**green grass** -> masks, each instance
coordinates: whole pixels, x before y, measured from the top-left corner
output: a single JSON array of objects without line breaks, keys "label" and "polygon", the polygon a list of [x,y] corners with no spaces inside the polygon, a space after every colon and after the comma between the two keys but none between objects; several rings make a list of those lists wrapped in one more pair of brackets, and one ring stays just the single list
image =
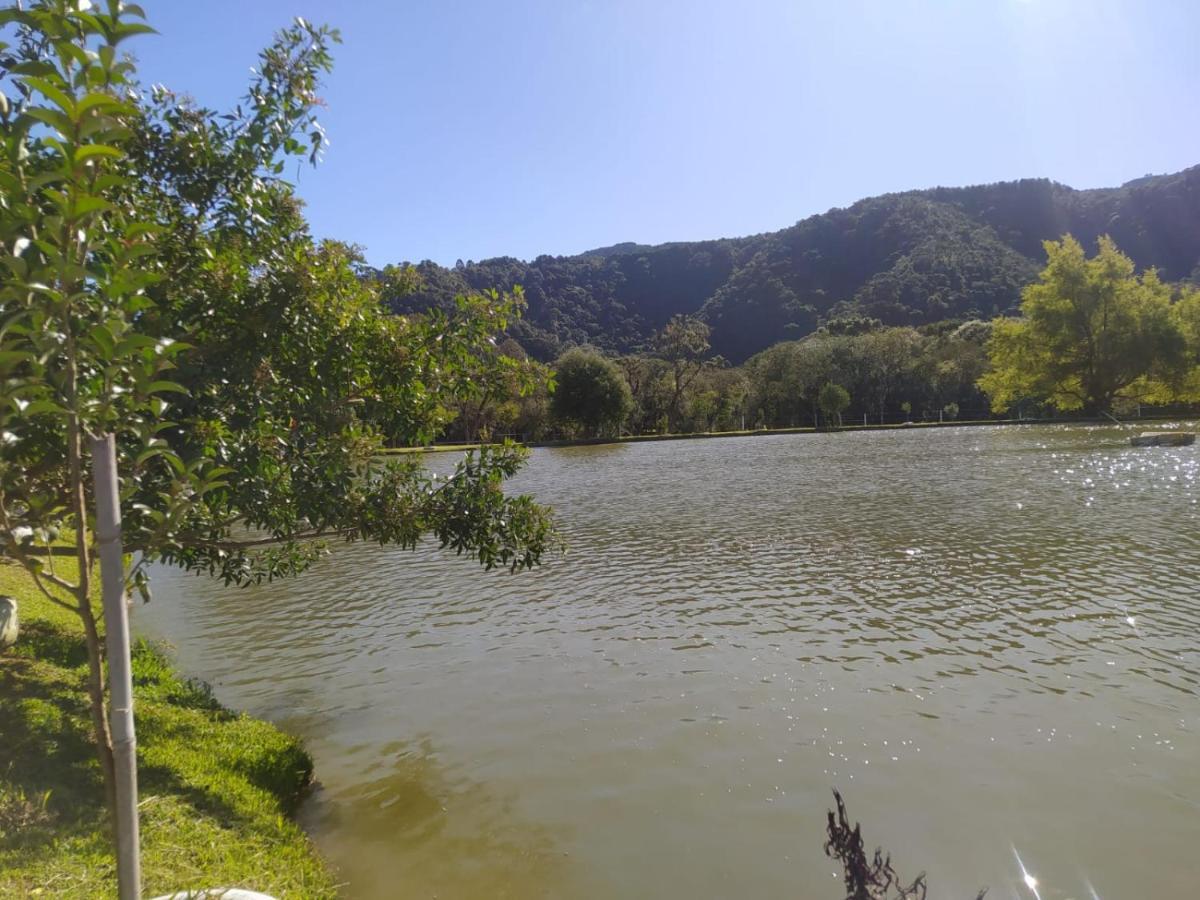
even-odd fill
[{"label": "green grass", "polygon": [[[302,831],[290,818],[312,776],[312,761],[299,742],[267,723],[223,709],[204,685],[179,677],[162,651],[139,641],[133,655],[139,764],[143,881],[146,897],[188,888],[241,886],[285,898],[336,897],[334,880]],[[77,617],[40,596],[24,572],[14,565],[0,563],[0,593],[18,597],[22,633],[17,645],[0,656],[0,897],[88,898],[116,896],[115,874],[99,767],[91,740],[85,689],[86,653]]]}]

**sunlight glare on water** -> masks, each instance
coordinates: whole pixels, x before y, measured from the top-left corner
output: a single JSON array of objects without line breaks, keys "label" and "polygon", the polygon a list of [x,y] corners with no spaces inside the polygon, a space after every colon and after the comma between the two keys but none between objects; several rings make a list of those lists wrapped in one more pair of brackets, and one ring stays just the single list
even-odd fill
[{"label": "sunlight glare on water", "polygon": [[1200,835],[1200,744],[1196,737],[1200,617],[1197,447],[1132,450],[1118,428],[981,428],[670,442],[536,451],[515,486],[556,507],[570,550],[531,574],[491,573],[430,547],[415,552],[342,545],[301,579],[240,591],[172,572],[157,573],[156,601],[136,612],[136,627],[174,642],[182,668],[211,681],[222,701],[270,718],[303,737],[316,757],[319,785],[303,816],[355,897],[838,897],[822,847],[831,787],[840,787],[870,846],[886,846],[902,876],[928,871],[932,897],[971,897],[986,884],[997,897],[1184,897],[1195,890],[1194,847]]}]

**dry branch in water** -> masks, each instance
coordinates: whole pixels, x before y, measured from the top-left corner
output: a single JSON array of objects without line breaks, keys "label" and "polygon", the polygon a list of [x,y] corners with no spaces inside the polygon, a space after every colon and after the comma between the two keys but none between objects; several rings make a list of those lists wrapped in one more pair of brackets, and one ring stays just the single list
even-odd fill
[{"label": "dry branch in water", "polygon": [[[828,811],[828,839],[825,845],[826,855],[842,863],[846,888],[845,900],[926,900],[927,887],[925,873],[920,873],[910,885],[904,885],[891,865],[891,858],[878,847],[874,852],[873,858],[869,860],[866,854],[859,824],[850,822],[842,795],[835,789],[836,810]],[[983,900],[986,893],[986,887],[977,894],[976,900]]]}]

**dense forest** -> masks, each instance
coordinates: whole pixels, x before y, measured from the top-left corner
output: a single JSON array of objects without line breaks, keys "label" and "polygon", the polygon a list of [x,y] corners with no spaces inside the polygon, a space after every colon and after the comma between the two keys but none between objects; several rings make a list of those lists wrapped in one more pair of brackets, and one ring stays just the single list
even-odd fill
[{"label": "dense forest", "polygon": [[[513,341],[499,348],[523,374],[524,390],[499,386],[459,407],[444,436],[455,441],[508,437],[527,440],[645,434],[712,432],[762,428],[821,427],[845,423],[887,423],[988,418],[989,400],[976,383],[987,368],[986,344],[993,330],[992,323],[974,320],[959,325],[943,323],[918,329],[907,326],[886,327],[874,319],[842,320],[803,339],[775,344],[736,367],[711,354],[709,327],[695,318],[675,317],[653,339],[647,352],[611,357],[589,346],[569,349],[550,367],[522,356]],[[835,385],[841,399],[829,400],[828,389]]]},{"label": "dense forest", "polygon": [[842,313],[798,340],[781,340],[734,366],[712,350],[713,329],[698,316],[675,315],[640,351],[617,356],[585,344],[568,349],[550,366],[531,358],[513,338],[506,339],[493,348],[506,374],[451,411],[446,434],[456,439],[592,437],[798,427],[839,427],[849,422],[874,423],[984,419],[994,415],[1026,416],[1140,414],[1141,406],[1186,408],[1200,402],[1200,286],[1162,280],[1154,269],[1141,270],[1108,236],[1099,239],[1094,257],[1071,235],[1044,244],[1047,263],[1021,294],[1018,315],[966,320],[948,319],[920,326],[886,325],[878,318]]},{"label": "dense forest", "polygon": [[528,262],[506,257],[443,267],[428,261],[416,264],[417,290],[392,292],[388,301],[397,313],[452,307],[454,295],[523,285],[529,310],[508,332],[536,360],[550,361],[572,346],[589,345],[615,355],[650,350],[655,337],[675,315],[695,316],[710,327],[712,351],[737,364],[779,342],[799,339],[832,321],[866,317],[888,326],[921,327],[948,320],[988,319],[1016,311],[1022,288],[1034,281],[1046,258],[1041,243],[1069,232],[1088,247],[1108,233],[1140,268],[1157,267],[1164,281],[1200,280],[1200,165],[1172,175],[1148,176],[1111,189],[1077,190],[1042,178],[960,188],[937,188],[879,196],[803,220],[781,231],[748,237],[650,246],[626,243],[567,257],[541,256]]}]

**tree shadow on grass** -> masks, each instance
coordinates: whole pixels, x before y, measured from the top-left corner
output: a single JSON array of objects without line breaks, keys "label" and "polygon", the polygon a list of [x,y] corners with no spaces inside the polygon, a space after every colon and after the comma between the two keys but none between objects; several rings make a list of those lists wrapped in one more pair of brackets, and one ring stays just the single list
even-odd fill
[{"label": "tree shadow on grass", "polygon": [[17,658],[33,658],[66,669],[76,669],[85,665],[88,659],[86,645],[80,635],[71,633],[60,627],[36,619],[22,624],[20,640],[11,654]]},{"label": "tree shadow on grass", "polygon": [[[103,786],[89,727],[88,709],[75,672],[56,668],[41,660],[12,656],[0,659],[0,746],[5,750],[0,772],[0,783],[11,798],[45,798],[45,810],[60,830],[84,829],[104,812]],[[49,841],[55,834],[50,829],[22,829],[0,834],[0,845],[11,846]],[[57,647],[69,657],[74,654],[65,641]]]},{"label": "tree shadow on grass", "polygon": [[[292,814],[312,777],[312,760],[297,741],[268,725],[232,715],[228,710],[190,707],[186,713],[160,707],[144,715],[139,724],[144,747],[152,745],[174,757],[170,762],[143,760],[139,767],[143,793],[169,793],[180,797],[199,810],[227,824],[251,823],[265,815]],[[265,803],[231,800],[231,776],[266,794]]]},{"label": "tree shadow on grass", "polygon": [[222,797],[219,792],[181,778],[179,772],[167,766],[141,763],[139,767],[139,792],[143,801],[152,796],[160,794],[177,798],[201,814],[212,818],[223,826],[233,828],[253,823],[256,819]]}]

